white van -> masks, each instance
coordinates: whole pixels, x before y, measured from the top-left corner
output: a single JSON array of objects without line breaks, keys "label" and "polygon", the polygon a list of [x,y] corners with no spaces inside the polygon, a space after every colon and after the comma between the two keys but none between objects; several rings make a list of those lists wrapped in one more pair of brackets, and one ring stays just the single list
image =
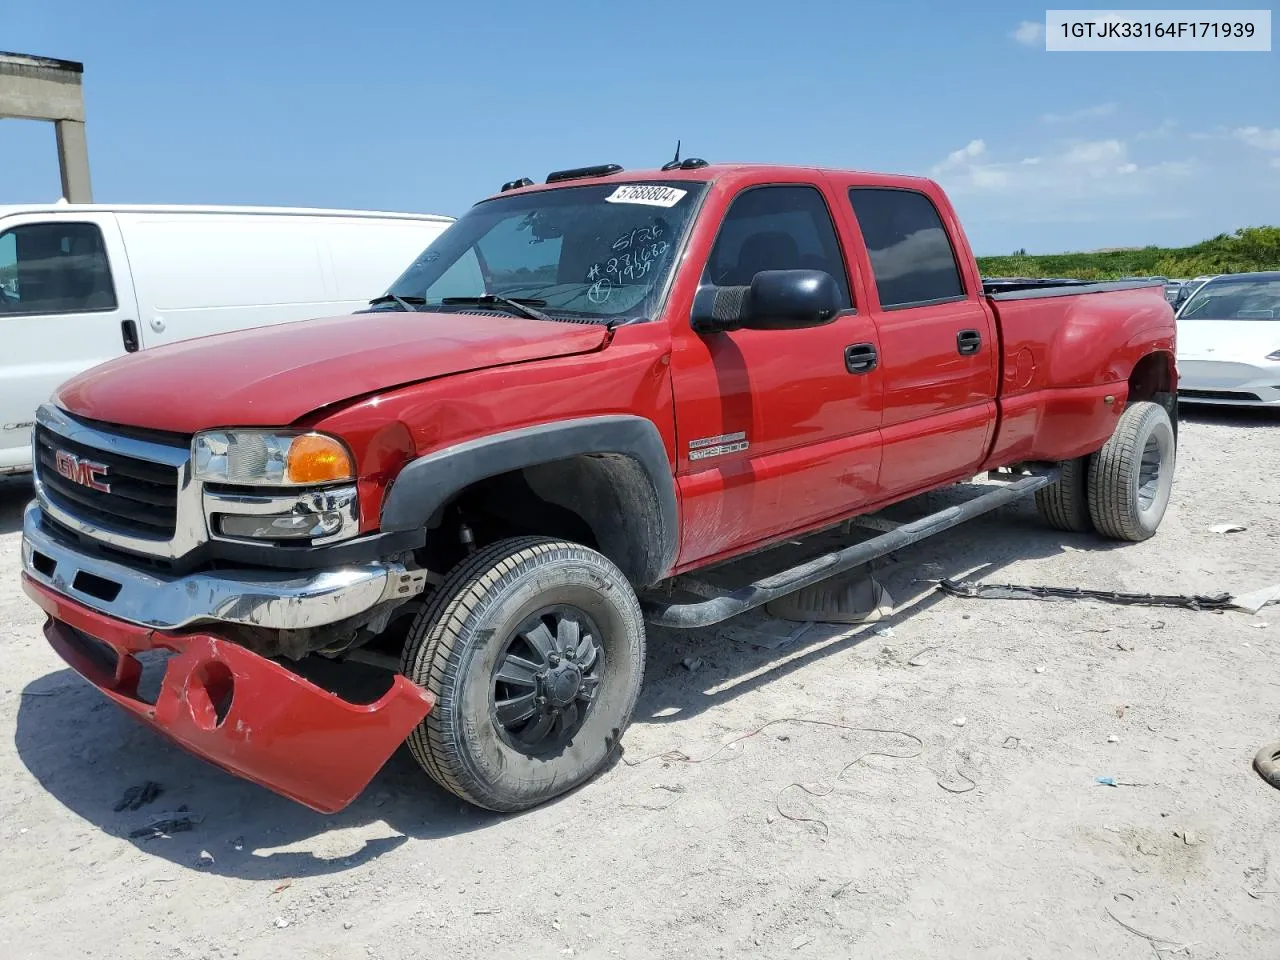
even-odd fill
[{"label": "white van", "polygon": [[380,294],[453,220],[433,215],[314,209],[83,204],[60,203],[40,206],[0,206],[0,474],[30,470],[30,436],[34,411],[60,384],[78,372],[127,352],[223,331],[351,312]]}]

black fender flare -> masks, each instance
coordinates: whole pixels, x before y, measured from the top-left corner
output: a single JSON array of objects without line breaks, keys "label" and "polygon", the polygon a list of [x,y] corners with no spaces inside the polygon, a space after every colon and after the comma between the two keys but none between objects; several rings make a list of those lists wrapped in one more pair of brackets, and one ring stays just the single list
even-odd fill
[{"label": "black fender flare", "polygon": [[409,462],[395,478],[383,502],[380,527],[383,532],[421,530],[443,505],[471,484],[504,473],[582,456],[627,457],[639,466],[652,489],[657,522],[638,524],[632,535],[646,539],[640,552],[644,558],[627,571],[635,582],[647,584],[659,581],[674,566],[679,544],[679,517],[674,475],[661,434],[652,420],[634,415],[609,415],[546,423],[482,437],[438,449]]}]

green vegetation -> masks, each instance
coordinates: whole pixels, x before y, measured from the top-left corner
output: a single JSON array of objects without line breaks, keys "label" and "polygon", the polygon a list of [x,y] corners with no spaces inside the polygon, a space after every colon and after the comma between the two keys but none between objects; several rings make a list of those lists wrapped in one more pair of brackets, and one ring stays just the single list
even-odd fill
[{"label": "green vegetation", "polygon": [[1138,249],[1037,256],[1026,256],[1024,250],[1013,256],[978,257],[979,269],[984,277],[1056,277],[1101,280],[1127,276],[1162,276],[1172,278],[1187,278],[1208,274],[1280,270],[1280,226],[1245,227],[1230,235],[1223,234],[1186,248],[1163,248],[1154,246]]}]

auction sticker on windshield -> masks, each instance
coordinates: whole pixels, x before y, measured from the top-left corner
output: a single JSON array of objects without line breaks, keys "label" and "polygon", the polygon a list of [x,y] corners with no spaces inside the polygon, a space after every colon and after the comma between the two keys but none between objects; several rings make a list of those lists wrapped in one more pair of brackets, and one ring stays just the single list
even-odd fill
[{"label": "auction sticker on windshield", "polygon": [[687,194],[686,190],[660,185],[623,185],[616,188],[614,192],[605,198],[606,202],[638,204],[667,208],[673,207]]}]

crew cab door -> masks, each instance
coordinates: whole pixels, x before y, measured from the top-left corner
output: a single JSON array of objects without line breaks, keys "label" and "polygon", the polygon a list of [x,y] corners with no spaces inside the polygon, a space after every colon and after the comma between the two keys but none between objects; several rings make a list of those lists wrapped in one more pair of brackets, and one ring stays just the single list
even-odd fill
[{"label": "crew cab door", "polygon": [[831,205],[843,199],[817,184],[797,182],[745,187],[730,197],[705,261],[684,268],[701,270],[699,288],[749,287],[755,274],[763,270],[815,269],[829,272],[842,291],[846,308],[825,325],[786,330],[735,330],[700,334],[692,329],[688,315],[674,318],[672,372],[677,428],[677,476],[682,502],[682,541],[678,566],[736,551],[854,512],[859,504],[875,500],[880,462],[880,370],[875,358],[878,344],[873,321],[852,304],[844,250],[832,220]]},{"label": "crew cab door", "polygon": [[118,225],[109,211],[70,214],[22,214],[0,220],[0,340],[4,345],[0,361],[0,470],[30,466],[31,433],[35,410],[60,384],[77,373],[138,347],[132,284]]},{"label": "crew cab door", "polygon": [[857,252],[873,292],[869,310],[879,334],[884,395],[882,434],[884,449],[879,485],[885,498],[897,498],[964,475],[976,473],[991,442],[995,423],[999,347],[994,319],[984,299],[977,273],[960,265],[973,263],[966,244],[952,243],[959,232],[946,200],[938,196],[943,210],[926,192],[895,187],[846,184],[846,200],[864,244]]}]

